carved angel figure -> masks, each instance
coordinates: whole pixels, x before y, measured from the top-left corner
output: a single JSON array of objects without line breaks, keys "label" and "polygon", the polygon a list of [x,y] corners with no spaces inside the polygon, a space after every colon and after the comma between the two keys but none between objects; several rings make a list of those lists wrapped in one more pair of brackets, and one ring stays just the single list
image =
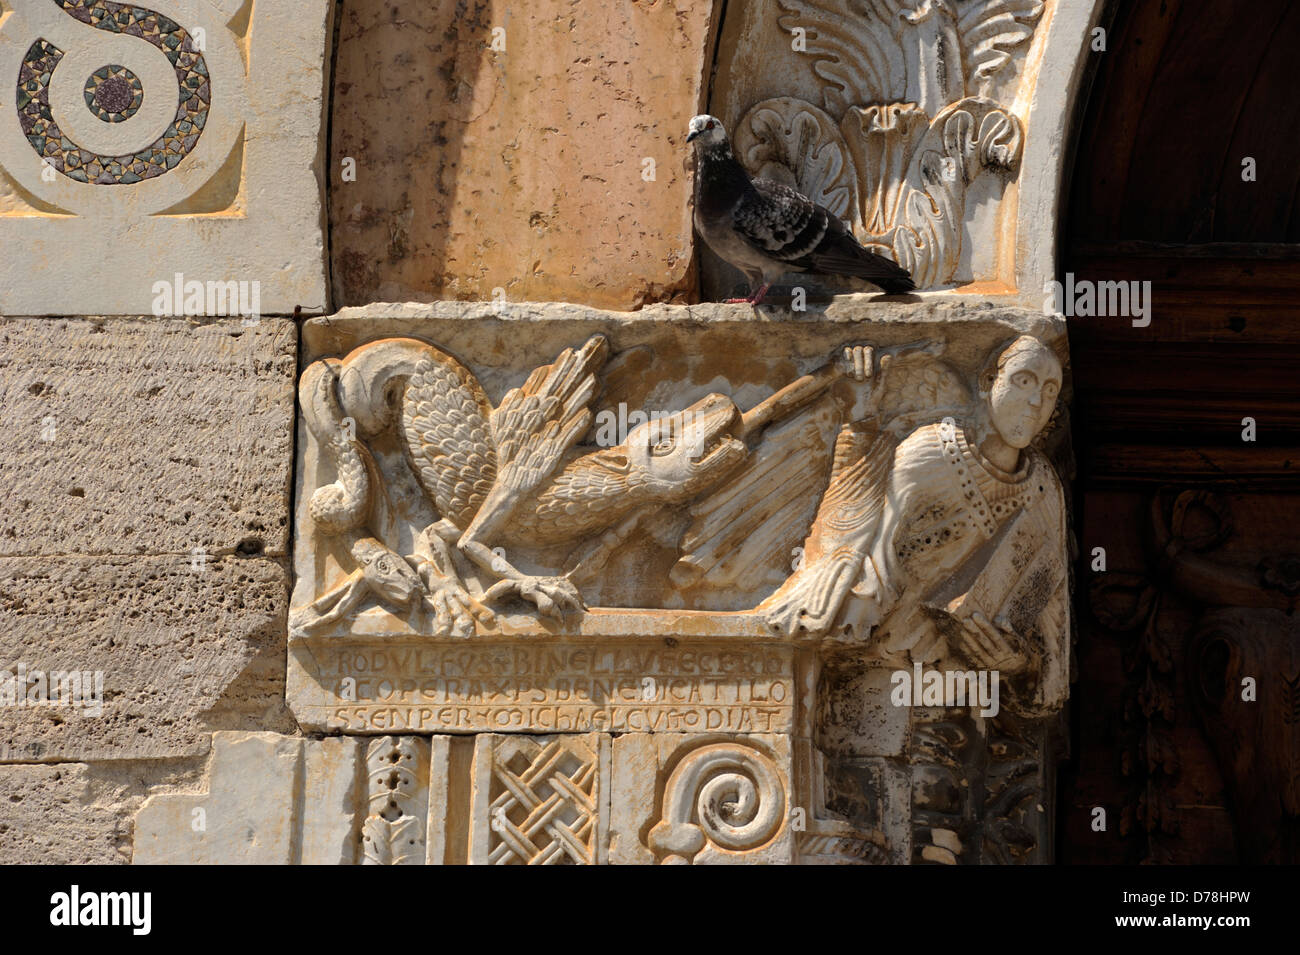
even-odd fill
[{"label": "carved angel figure", "polygon": [[[1049,424],[1061,385],[1063,369],[1051,349],[1034,337],[1023,336],[994,351],[980,376],[978,403],[970,409],[959,381],[931,360],[901,374],[935,378],[925,385],[942,419],[911,428],[913,417],[903,414],[889,423],[873,417],[847,424],[836,441],[831,478],[805,546],[803,565],[759,608],[774,631],[793,637],[809,635],[847,644],[864,644],[890,662],[941,659],[948,650],[975,667],[1025,673],[1038,682],[1031,706],[1053,705],[1040,691],[1063,692],[1067,626],[1067,579],[1063,493],[1050,461],[1029,443]],[[899,380],[876,387],[899,390]]]}]

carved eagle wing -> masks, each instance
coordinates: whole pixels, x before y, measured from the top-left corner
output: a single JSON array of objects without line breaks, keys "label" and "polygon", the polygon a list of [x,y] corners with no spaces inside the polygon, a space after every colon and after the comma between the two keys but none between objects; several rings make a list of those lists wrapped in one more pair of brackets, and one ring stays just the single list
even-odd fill
[{"label": "carved eagle wing", "polygon": [[923,351],[897,355],[882,366],[880,391],[873,403],[880,410],[880,424],[900,437],[925,424],[937,422],[950,415],[960,419],[971,411],[972,395],[955,370],[945,362],[936,359]]},{"label": "carved eagle wing", "polygon": [[401,423],[410,457],[419,481],[442,516],[464,529],[483,504],[496,480],[498,465],[491,433],[491,406],[479,382],[459,362],[430,349],[433,358],[419,360],[407,384]]},{"label": "carved eagle wing", "polygon": [[563,454],[579,440],[591,424],[592,416],[589,405],[597,389],[596,374],[608,356],[607,339],[598,335],[588,340],[579,350],[565,349],[552,364],[536,368],[522,386],[508,392],[491,416],[491,425],[497,451],[498,483],[520,493],[529,493],[550,476]]},{"label": "carved eagle wing", "polygon": [[496,480],[466,532],[467,536],[482,535],[507,517],[520,500],[550,479],[563,456],[589,429],[593,416],[589,406],[598,388],[596,376],[609,354],[609,345],[604,336],[594,335],[579,349],[564,349],[552,364],[536,368],[523,385],[508,392],[489,418],[496,458]]}]

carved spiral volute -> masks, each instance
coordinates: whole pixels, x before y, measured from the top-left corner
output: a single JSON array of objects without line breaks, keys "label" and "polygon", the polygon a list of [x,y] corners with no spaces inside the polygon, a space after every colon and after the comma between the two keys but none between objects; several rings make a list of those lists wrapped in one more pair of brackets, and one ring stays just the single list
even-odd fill
[{"label": "carved spiral volute", "polygon": [[723,742],[696,749],[679,762],[668,779],[664,794],[661,821],[650,831],[649,844],[663,864],[691,864],[697,854],[710,844],[729,851],[746,852],[768,844],[780,831],[787,812],[785,790],[778,768],[767,756],[747,746]]}]

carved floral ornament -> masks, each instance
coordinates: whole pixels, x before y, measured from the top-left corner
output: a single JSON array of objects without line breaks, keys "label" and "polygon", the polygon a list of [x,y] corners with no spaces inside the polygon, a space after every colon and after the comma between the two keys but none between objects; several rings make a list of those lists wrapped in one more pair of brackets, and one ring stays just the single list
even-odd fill
[{"label": "carved floral ornament", "polygon": [[777,28],[790,35],[798,30],[823,91],[821,104],[786,95],[754,103],[735,126],[736,157],[753,173],[792,185],[845,220],[863,245],[886,251],[910,272],[920,288],[952,283],[962,258],[967,195],[975,181],[987,175],[1009,180],[1016,174],[1024,137],[1021,120],[995,98],[1032,38],[1043,9],[1043,0],[781,0]]}]

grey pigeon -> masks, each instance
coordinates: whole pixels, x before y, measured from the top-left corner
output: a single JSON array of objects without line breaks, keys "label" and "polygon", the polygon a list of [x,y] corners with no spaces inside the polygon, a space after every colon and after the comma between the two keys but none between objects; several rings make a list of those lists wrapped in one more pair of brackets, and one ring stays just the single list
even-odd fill
[{"label": "grey pigeon", "polygon": [[765,178],[752,179],[734,156],[723,124],[710,114],[692,117],[686,142],[694,143],[697,158],[694,198],[694,226],[715,253],[747,274],[753,293],[749,298],[728,300],[759,305],[774,281],[787,272],[809,272],[866,279],[890,294],[910,293],[915,287],[908,271],[889,259],[863,248],[839,219],[823,207],[793,189]]}]

